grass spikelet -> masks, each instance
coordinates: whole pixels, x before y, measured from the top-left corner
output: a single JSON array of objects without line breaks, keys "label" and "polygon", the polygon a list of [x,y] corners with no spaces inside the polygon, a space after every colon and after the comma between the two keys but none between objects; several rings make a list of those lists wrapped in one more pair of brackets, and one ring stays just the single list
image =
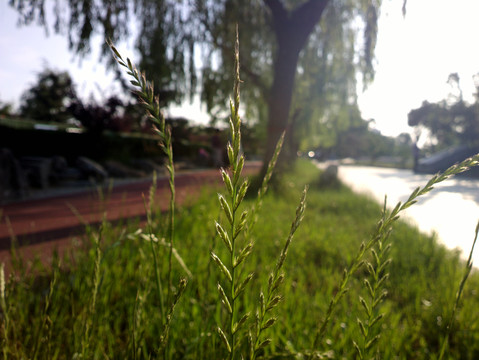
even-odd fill
[{"label": "grass spikelet", "polygon": [[227,310],[227,324],[222,328],[218,326],[218,332],[229,354],[229,359],[234,359],[238,344],[239,334],[242,330],[248,318],[247,314],[239,314],[238,308],[239,296],[252,278],[251,274],[242,279],[240,266],[251,252],[253,244],[248,244],[238,253],[238,238],[244,227],[248,212],[239,213],[239,208],[245,196],[248,186],[248,181],[240,182],[242,172],[244,164],[244,156],[240,153],[241,135],[241,120],[239,115],[240,97],[239,52],[238,32],[235,44],[235,75],[233,91],[233,100],[230,100],[230,121],[231,141],[227,146],[228,157],[230,162],[231,177],[224,170],[221,172],[224,184],[228,194],[227,198],[219,193],[218,197],[221,208],[227,220],[227,224],[223,225],[216,223],[217,235],[222,238],[228,252],[228,261],[221,260],[216,254],[212,253],[212,258],[225,278],[226,285],[217,284],[220,297]]},{"label": "grass spikelet", "polygon": [[265,346],[262,337],[263,331],[274,325],[276,318],[272,317],[268,318],[270,311],[274,309],[279,303],[281,301],[281,297],[278,293],[278,289],[284,278],[282,270],[288,251],[294,235],[300,224],[303,218],[306,205],[307,186],[303,191],[299,204],[296,210],[295,218],[291,225],[290,232],[274,269],[269,278],[266,295],[265,297],[261,291],[260,298],[260,306],[257,311],[254,337],[250,351],[250,359],[256,359],[260,350]]},{"label": "grass spikelet", "polygon": [[168,179],[170,192],[169,213],[169,219],[167,232],[167,236],[170,247],[168,257],[168,271],[167,275],[168,281],[168,290],[167,301],[170,305],[173,288],[172,281],[172,262],[174,243],[173,244],[174,234],[174,223],[175,203],[176,199],[175,192],[175,175],[172,146],[171,129],[166,124],[164,117],[160,111],[159,102],[159,98],[154,95],[154,88],[153,84],[147,81],[144,72],[141,75],[129,59],[125,61],[112,43],[108,41],[108,44],[111,49],[118,64],[127,69],[127,74],[134,78],[131,84],[140,89],[133,91],[137,95],[146,110],[149,117],[153,123],[153,129],[161,138],[160,146],[167,157],[168,161],[166,167],[169,175]]},{"label": "grass spikelet", "polygon": [[[375,244],[370,250],[372,256],[373,262],[365,261],[366,266],[370,279],[365,278],[363,282],[366,289],[366,299],[360,296],[359,301],[362,306],[364,311],[364,315],[362,319],[357,319],[362,338],[353,342],[359,359],[371,358],[373,353],[377,352],[374,345],[376,345],[380,336],[379,322],[385,315],[379,311],[379,305],[387,295],[387,291],[384,288],[384,284],[389,275],[386,271],[387,266],[391,263],[391,259],[387,258],[390,246],[387,242],[391,231],[381,233],[380,237]],[[380,223],[384,223],[387,212],[387,198],[385,197],[382,216]]]},{"label": "grass spikelet", "polygon": [[[187,269],[182,259],[177,253],[174,245],[176,192],[175,185],[175,170],[173,156],[172,139],[171,128],[166,125],[165,119],[160,109],[158,96],[154,96],[154,88],[153,84],[147,81],[144,73],[140,74],[129,59],[125,61],[110,41],[108,44],[112,50],[119,65],[127,69],[127,74],[133,78],[131,84],[139,89],[133,91],[139,98],[153,124],[153,130],[161,137],[160,146],[168,159],[166,165],[170,195],[168,215],[167,238],[168,246],[168,270],[166,275],[168,287],[167,288],[166,305],[162,305],[163,327],[169,331],[171,315],[165,312],[166,307],[173,310],[179,298],[184,292],[184,288],[174,294],[172,274],[172,260],[174,255],[177,258],[183,268]],[[155,249],[154,251],[155,265],[155,273],[158,293],[162,303],[164,303],[159,270],[160,263]],[[165,358],[168,351],[168,336],[164,336],[161,341],[160,348],[163,348],[165,352]],[[180,280],[181,286],[186,286],[186,281]],[[152,190],[150,192],[150,206],[151,208]],[[187,274],[191,279],[192,275],[188,269]],[[152,250],[155,246],[152,241]]]},{"label": "grass spikelet", "polygon": [[171,322],[175,308],[184,292],[186,288],[187,284],[187,279],[180,279],[179,284],[178,282],[177,290],[174,294],[172,299],[172,303],[170,305],[162,333],[160,336],[160,342],[159,346],[158,353],[165,349],[169,335],[170,328]]},{"label": "grass spikelet", "polygon": [[100,282],[100,265],[102,256],[100,247],[103,230],[106,224],[105,217],[97,235],[98,236],[93,236],[94,253],[94,266],[92,278],[92,285],[90,302],[85,317],[83,325],[83,332],[81,342],[81,358],[88,358],[91,356],[89,353],[91,346],[91,333],[96,310],[96,304]]},{"label": "grass spikelet", "polygon": [[[230,125],[231,143],[227,143],[227,151],[232,177],[224,170],[220,171],[231,202],[228,202],[223,195],[219,194],[220,205],[230,225],[229,231],[225,230],[221,224],[216,223],[216,232],[223,241],[230,255],[230,270],[226,267],[216,254],[212,253],[212,258],[229,283],[230,292],[228,296],[222,286],[218,283],[218,290],[223,303],[227,310],[230,318],[225,330],[218,326],[218,333],[229,355],[229,359],[234,359],[237,346],[237,334],[246,323],[250,314],[243,314],[238,322],[237,317],[236,304],[237,300],[253,277],[252,272],[241,280],[236,277],[237,267],[243,263],[251,253],[253,248],[253,242],[248,243],[236,256],[236,242],[241,232],[246,229],[246,237],[253,227],[257,219],[255,214],[260,210],[263,198],[267,190],[268,184],[281,149],[284,137],[284,133],[278,142],[273,156],[269,163],[267,172],[264,178],[255,203],[249,212],[244,210],[237,221],[236,213],[246,194],[249,185],[248,181],[239,182],[245,161],[244,156],[240,154],[241,134],[240,128],[241,122],[239,115],[240,94],[239,59],[238,32],[235,44],[235,63],[234,100],[230,102]],[[256,349],[261,349],[270,343],[269,339],[255,344]],[[272,319],[269,320],[267,328],[273,324]]]},{"label": "grass spikelet", "polygon": [[132,316],[131,334],[132,340],[131,344],[132,348],[131,351],[133,356],[131,357],[135,360],[139,358],[141,354],[141,348],[139,344],[141,337],[141,329],[140,331],[141,323],[141,316],[144,304],[144,295],[140,295],[140,290],[138,289],[136,294],[134,310]]}]

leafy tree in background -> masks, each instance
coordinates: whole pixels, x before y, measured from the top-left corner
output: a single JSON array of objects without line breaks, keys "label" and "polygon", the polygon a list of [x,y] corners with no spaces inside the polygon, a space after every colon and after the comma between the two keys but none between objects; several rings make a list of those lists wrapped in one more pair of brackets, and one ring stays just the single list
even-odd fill
[{"label": "leafy tree in background", "polygon": [[47,68],[38,74],[36,83],[22,95],[20,110],[20,114],[25,117],[42,121],[50,121],[62,123],[66,122],[71,116],[68,108],[77,98],[74,84],[68,72],[63,72],[52,70]]},{"label": "leafy tree in background", "polygon": [[358,117],[348,128],[338,131],[336,144],[329,150],[336,156],[340,158],[369,159],[374,162],[381,156],[397,157],[401,161],[403,166],[411,156],[411,148],[412,144],[410,135],[406,133],[401,134],[395,138],[382,135],[379,131],[371,128],[370,125],[373,120],[366,121]]},{"label": "leafy tree in background", "polygon": [[[118,69],[105,40],[110,39],[115,43],[119,43],[123,40],[129,40],[135,33],[136,37],[136,47],[140,56],[139,66],[155,84],[157,95],[160,95],[160,106],[165,106],[172,102],[180,103],[191,88],[195,90],[196,74],[193,62],[193,33],[197,31],[188,14],[189,4],[183,1],[169,0],[74,0],[56,1],[34,0],[10,0],[8,4],[19,13],[19,26],[42,25],[48,34],[52,31],[67,37],[69,50],[80,58],[90,53],[96,40],[100,40],[101,56],[116,72],[123,85],[128,86]],[[52,13],[53,19],[47,17]]]},{"label": "leafy tree in background", "polygon": [[100,133],[106,130],[117,132],[130,132],[133,128],[138,127],[139,123],[135,119],[141,118],[141,114],[131,114],[136,109],[131,104],[127,104],[122,100],[115,96],[110,96],[103,104],[99,104],[93,101],[86,103],[80,100],[79,99],[72,103],[69,110],[74,118],[77,119],[86,130],[95,133]]},{"label": "leafy tree in background", "polygon": [[[230,93],[230,80],[233,65],[232,48],[235,24],[239,24],[240,34],[242,74],[249,85],[243,88],[246,117],[265,125],[267,137],[264,160],[269,160],[277,140],[282,132],[288,130],[289,159],[301,140],[294,136],[294,128],[302,138],[307,138],[316,130],[331,122],[337,121],[348,122],[347,113],[341,107],[356,107],[356,74],[362,72],[364,85],[373,79],[373,54],[376,41],[378,16],[381,0],[207,0],[113,0],[108,2],[97,0],[70,0],[54,3],[53,31],[67,34],[71,50],[83,57],[89,50],[95,33],[116,43],[131,36],[134,21],[137,36],[136,45],[140,59],[139,66],[148,73],[163,94],[164,106],[170,101],[181,102],[186,95],[197,93],[197,81],[201,79],[201,97],[211,114],[221,116],[216,109],[223,108]],[[48,28],[44,0],[11,0],[9,4],[18,11],[21,23],[27,25],[36,21]],[[201,65],[195,60],[195,54],[200,51]]]},{"label": "leafy tree in background", "polygon": [[1,100],[0,103],[0,116],[9,116],[13,115],[13,108],[12,104],[8,103],[3,103]]},{"label": "leafy tree in background", "polygon": [[464,145],[474,146],[479,144],[479,80],[478,76],[475,77],[476,85],[476,99],[473,104],[469,104],[463,100],[459,77],[457,73],[449,74],[448,83],[451,87],[451,91],[447,98],[436,103],[432,103],[424,101],[419,108],[411,110],[408,115],[408,125],[416,127],[419,131],[426,130],[429,135],[429,144],[426,146],[432,151],[437,151],[451,146]]}]

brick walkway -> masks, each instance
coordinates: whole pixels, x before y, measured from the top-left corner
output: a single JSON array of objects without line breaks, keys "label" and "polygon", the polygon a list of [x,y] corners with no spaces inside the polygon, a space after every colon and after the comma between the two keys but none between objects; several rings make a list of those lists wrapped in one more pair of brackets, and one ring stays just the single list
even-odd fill
[{"label": "brick walkway", "polygon": [[[28,259],[40,254],[42,259],[47,260],[55,248],[61,253],[70,247],[72,237],[80,235],[84,232],[85,222],[92,225],[99,224],[106,210],[107,221],[114,222],[124,219],[137,217],[142,220],[146,218],[142,194],[148,195],[151,184],[151,179],[145,179],[113,187],[110,194],[102,201],[95,190],[87,190],[73,194],[58,196],[35,200],[29,200],[5,205],[0,208],[2,215],[0,225],[0,263],[4,262],[8,268],[12,236],[14,236],[23,256]],[[176,175],[176,195],[178,204],[184,204],[195,198],[200,187],[206,184],[213,184],[222,181],[218,170],[213,169],[184,172]],[[169,200],[168,180],[164,177],[157,180],[157,201],[163,211],[167,209]],[[256,173],[262,165],[258,162],[248,162],[245,167],[244,175],[250,175]]]}]

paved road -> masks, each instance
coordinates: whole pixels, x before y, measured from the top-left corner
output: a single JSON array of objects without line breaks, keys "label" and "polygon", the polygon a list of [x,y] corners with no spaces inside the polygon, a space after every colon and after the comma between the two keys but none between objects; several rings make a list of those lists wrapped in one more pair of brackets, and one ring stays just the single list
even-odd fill
[{"label": "paved road", "polygon": [[[443,243],[449,248],[454,248],[458,247],[463,250],[464,257],[468,256],[473,241],[475,227],[479,219],[479,180],[456,177],[439,184],[436,188],[419,200],[417,204],[406,210],[404,218],[415,224],[423,231],[428,233],[435,232]],[[405,201],[416,187],[425,185],[431,176],[415,174],[408,170],[393,169],[359,166],[339,166],[339,177],[356,191],[367,193],[382,203],[387,193],[388,199],[388,204],[392,207],[396,205],[398,201]],[[474,264],[479,266],[479,243],[474,255]]]}]

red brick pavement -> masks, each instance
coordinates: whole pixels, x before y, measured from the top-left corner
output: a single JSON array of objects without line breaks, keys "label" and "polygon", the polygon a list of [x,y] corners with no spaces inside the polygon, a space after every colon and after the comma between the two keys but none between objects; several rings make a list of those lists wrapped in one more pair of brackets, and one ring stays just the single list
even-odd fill
[{"label": "red brick pavement", "polygon": [[[30,258],[35,255],[40,255],[44,259],[48,259],[55,248],[62,253],[71,246],[71,240],[73,236],[83,234],[85,227],[85,222],[95,225],[100,223],[106,211],[107,220],[113,222],[123,219],[138,217],[145,220],[145,213],[143,195],[148,196],[151,180],[147,179],[133,182],[129,184],[114,186],[109,195],[102,201],[94,190],[86,190],[77,194],[64,195],[35,200],[28,200],[10,204],[0,207],[2,214],[0,225],[0,263],[4,262],[8,268],[12,238],[13,234],[24,258]],[[184,204],[193,199],[199,192],[199,188],[204,185],[220,182],[221,178],[218,170],[209,170],[193,171],[177,174],[176,179],[176,195],[178,204]],[[157,183],[157,201],[163,211],[167,209],[169,200],[168,179],[160,178]],[[259,169],[260,163],[252,161],[245,166],[245,175],[254,173]]]}]

